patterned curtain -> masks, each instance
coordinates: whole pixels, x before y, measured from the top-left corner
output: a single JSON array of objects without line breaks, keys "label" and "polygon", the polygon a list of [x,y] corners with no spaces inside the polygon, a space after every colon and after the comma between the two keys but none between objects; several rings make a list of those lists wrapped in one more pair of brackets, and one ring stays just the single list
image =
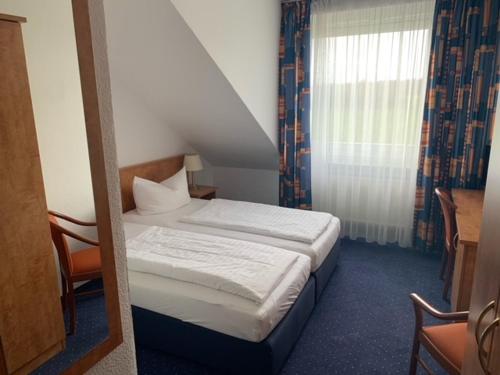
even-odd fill
[{"label": "patterned curtain", "polygon": [[500,40],[498,24],[500,0],[436,0],[429,72],[423,123],[416,197],[415,226],[415,246],[424,251],[441,250],[443,234],[439,205],[434,192],[435,187],[478,189],[484,184],[486,149],[491,143],[500,75],[498,45]]},{"label": "patterned curtain", "polygon": [[311,195],[310,126],[310,46],[311,42],[310,23],[310,0],[300,0],[292,2],[282,3],[282,14],[279,59],[280,78],[279,91],[279,140],[280,162],[280,206],[306,209],[311,209],[312,200]]}]

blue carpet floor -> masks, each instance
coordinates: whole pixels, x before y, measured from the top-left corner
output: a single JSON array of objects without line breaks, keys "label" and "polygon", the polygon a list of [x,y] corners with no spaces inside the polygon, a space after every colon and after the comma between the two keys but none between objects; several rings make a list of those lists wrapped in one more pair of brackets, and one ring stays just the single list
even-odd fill
[{"label": "blue carpet floor", "polygon": [[[52,375],[61,373],[77,360],[81,358],[96,346],[105,340],[109,336],[104,295],[100,294],[95,296],[77,297],[77,325],[75,335],[67,336],[66,343],[66,349],[32,373],[34,375]],[[84,285],[77,289],[77,293],[81,292],[94,290],[102,288],[102,280],[95,280]],[[66,329],[69,330],[69,313],[66,309],[65,316]]]},{"label": "blue carpet floor", "polygon": [[[394,246],[381,246],[352,241],[344,241],[338,266],[288,360],[282,371],[283,375],[292,375],[340,374],[344,375],[407,374],[414,326],[414,314],[408,295],[415,291],[442,311],[449,311],[449,305],[441,299],[442,283],[438,278],[440,263],[438,259]],[[97,343],[105,339],[108,335],[103,296],[78,299],[78,321],[77,334],[68,338],[68,349],[38,370],[35,374],[56,374],[67,368],[75,359],[79,358]],[[221,372],[185,360],[139,346],[137,350],[138,369],[141,375],[161,375],[165,374],[186,375],[215,375]],[[437,374],[444,374],[434,363]]]},{"label": "blue carpet floor", "polygon": [[[438,277],[440,263],[438,259],[394,246],[381,246],[352,241],[344,241],[339,264],[282,372],[283,375],[348,374],[370,375],[407,374],[414,326],[414,312],[408,296],[411,292],[416,292],[443,311],[449,311],[449,305],[441,299],[442,283]],[[145,375],[173,374],[180,375],[214,375],[220,372],[185,360],[137,346],[137,357],[139,373]],[[443,374],[433,362],[429,360],[438,374]]]}]

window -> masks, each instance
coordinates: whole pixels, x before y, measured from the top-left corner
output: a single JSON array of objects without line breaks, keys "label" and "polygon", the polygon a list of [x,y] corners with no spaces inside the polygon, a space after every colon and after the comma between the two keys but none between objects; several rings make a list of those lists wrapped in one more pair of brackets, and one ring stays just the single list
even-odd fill
[{"label": "window", "polygon": [[336,10],[326,2],[315,6],[312,23],[313,49],[312,140],[313,205],[315,209],[332,212],[343,220],[345,234],[354,239],[361,238],[382,243],[397,242],[403,246],[409,246],[411,241],[418,154],[429,56],[433,3],[427,0],[361,9]]}]

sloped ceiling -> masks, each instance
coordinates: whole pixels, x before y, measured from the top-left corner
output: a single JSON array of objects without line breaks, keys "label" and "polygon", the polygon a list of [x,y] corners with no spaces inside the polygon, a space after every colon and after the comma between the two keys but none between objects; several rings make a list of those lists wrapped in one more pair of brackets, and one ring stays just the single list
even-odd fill
[{"label": "sloped ceiling", "polygon": [[280,0],[170,0],[206,50],[216,63],[268,136],[277,148],[278,140],[277,122],[278,114],[278,93],[279,61],[278,56],[280,37],[281,5]]},{"label": "sloped ceiling", "polygon": [[170,1],[162,0],[137,1],[133,0],[106,0],[105,6],[108,48],[111,74],[111,78],[124,82],[122,86],[134,91],[134,95],[178,133],[213,165],[218,166],[265,169],[276,169],[278,164],[278,156],[276,148],[223,74]]}]

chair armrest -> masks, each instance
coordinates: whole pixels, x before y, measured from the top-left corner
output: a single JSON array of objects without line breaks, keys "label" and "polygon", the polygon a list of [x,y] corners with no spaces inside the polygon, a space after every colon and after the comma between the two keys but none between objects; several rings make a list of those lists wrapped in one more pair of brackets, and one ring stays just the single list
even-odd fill
[{"label": "chair armrest", "polygon": [[438,319],[448,321],[467,321],[469,313],[468,311],[445,313],[439,311],[433,307],[424,300],[421,297],[414,293],[413,292],[410,296],[411,300],[412,299],[417,317],[417,321],[419,314],[421,318],[422,312],[423,311]]},{"label": "chair armrest", "polygon": [[96,226],[96,223],[94,222],[88,222],[82,221],[54,211],[49,210],[48,213],[56,217],[72,223],[77,225],[84,226]]},{"label": "chair armrest", "polygon": [[99,242],[89,239],[70,231],[64,228],[59,226],[58,230],[64,234],[72,238],[81,242],[89,244],[95,246],[99,246]]}]

